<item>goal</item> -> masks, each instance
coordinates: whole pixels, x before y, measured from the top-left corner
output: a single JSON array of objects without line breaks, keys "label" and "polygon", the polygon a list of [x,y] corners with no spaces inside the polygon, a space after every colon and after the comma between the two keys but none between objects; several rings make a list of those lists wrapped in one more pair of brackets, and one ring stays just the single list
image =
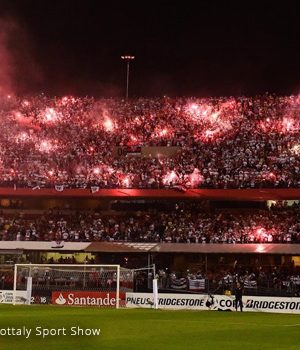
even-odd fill
[{"label": "goal", "polygon": [[120,267],[120,265],[90,265],[86,264],[82,265],[52,264],[16,264],[14,272],[13,304],[49,304],[69,306],[85,306],[110,307],[115,308],[124,307],[126,303],[126,292],[133,292],[133,285],[134,271]]}]

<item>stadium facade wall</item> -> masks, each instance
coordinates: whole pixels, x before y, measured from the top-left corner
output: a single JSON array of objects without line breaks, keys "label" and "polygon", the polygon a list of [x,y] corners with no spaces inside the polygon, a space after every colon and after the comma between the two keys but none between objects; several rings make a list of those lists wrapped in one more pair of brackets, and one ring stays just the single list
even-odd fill
[{"label": "stadium facade wall", "polygon": [[43,188],[34,190],[29,188],[0,188],[0,196],[7,197],[29,197],[66,198],[70,197],[83,198],[117,198],[130,199],[144,198],[153,199],[157,198],[172,199],[187,199],[220,200],[256,201],[277,200],[287,200],[300,199],[300,188],[270,189],[265,188],[259,189],[202,189],[188,189],[185,191],[179,191],[175,189],[104,189],[100,189],[92,194],[91,189],[63,189],[62,191],[58,191],[53,188]]},{"label": "stadium facade wall", "polygon": [[0,254],[16,253],[24,251],[57,252],[108,253],[142,253],[147,254],[151,253],[160,254],[166,253],[167,254],[173,253],[182,254],[188,253],[203,254],[256,254],[291,255],[300,256],[300,244],[294,244],[266,243],[262,244],[258,243],[238,244],[206,243],[208,244],[195,243],[191,244],[181,243],[145,243],[123,242],[55,242],[33,241],[0,241]]},{"label": "stadium facade wall", "polygon": [[142,147],[141,149],[141,153],[143,157],[153,158],[168,157],[174,156],[174,155],[180,151],[181,151],[181,148],[179,147],[163,147],[165,146],[159,147],[153,147],[147,146],[149,147]]}]

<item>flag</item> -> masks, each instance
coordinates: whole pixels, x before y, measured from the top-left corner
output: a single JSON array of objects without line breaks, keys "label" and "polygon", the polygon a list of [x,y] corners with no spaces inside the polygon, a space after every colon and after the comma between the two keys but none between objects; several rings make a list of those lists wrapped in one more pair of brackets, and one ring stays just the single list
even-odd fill
[{"label": "flag", "polygon": [[99,191],[99,186],[91,186],[91,193],[95,193]]},{"label": "flag", "polygon": [[257,281],[253,280],[245,280],[244,283],[244,288],[257,288]]},{"label": "flag", "polygon": [[182,289],[186,290],[187,288],[187,282],[185,278],[183,278],[177,279],[175,278],[171,280],[171,285],[169,286],[173,289],[182,290]]},{"label": "flag", "polygon": [[172,189],[176,191],[185,193],[187,190],[183,185],[174,185],[173,184]]},{"label": "flag", "polygon": [[205,288],[205,279],[190,279],[188,280],[189,284],[189,290],[196,291],[204,290]]},{"label": "flag", "polygon": [[292,278],[291,276],[291,281],[296,285],[300,285],[300,277],[293,276]]},{"label": "flag", "polygon": [[64,246],[64,241],[54,241],[51,243],[51,247],[52,249],[63,248]]}]

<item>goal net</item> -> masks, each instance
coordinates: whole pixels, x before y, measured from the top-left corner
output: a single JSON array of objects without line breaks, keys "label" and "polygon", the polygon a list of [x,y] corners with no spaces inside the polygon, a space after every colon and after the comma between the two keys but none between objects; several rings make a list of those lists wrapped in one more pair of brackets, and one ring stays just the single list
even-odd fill
[{"label": "goal net", "polygon": [[16,264],[14,272],[13,304],[49,304],[71,306],[82,306],[111,307],[115,308],[124,307],[125,303],[126,292],[133,292],[133,270],[123,268],[118,265],[70,265],[52,264],[48,265],[44,264]]}]

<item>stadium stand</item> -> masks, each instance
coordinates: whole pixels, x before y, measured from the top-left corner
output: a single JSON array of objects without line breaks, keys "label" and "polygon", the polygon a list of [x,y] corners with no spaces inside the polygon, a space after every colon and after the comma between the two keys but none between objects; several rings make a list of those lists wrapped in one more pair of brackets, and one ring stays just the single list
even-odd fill
[{"label": "stadium stand", "polygon": [[128,214],[122,212],[117,215],[94,212],[78,212],[70,213],[51,210],[43,214],[27,214],[17,211],[13,214],[0,214],[0,241],[62,241],[81,242],[98,241],[153,242],[182,243],[300,243],[300,214],[298,202],[291,207],[281,206],[273,206],[269,209],[236,211],[224,210],[192,210],[190,206],[167,212],[162,211],[152,212],[135,212]]},{"label": "stadium stand", "polygon": [[0,138],[1,160],[0,186],[5,187],[27,187],[35,189],[46,187],[52,187],[60,191],[66,188],[90,188],[93,192],[100,188],[169,188],[175,186],[180,189],[189,188],[295,188],[300,186],[299,96],[288,96],[282,97],[266,94],[261,96],[251,97],[198,99],[194,98],[178,98],[142,99],[126,101],[120,100],[95,100],[91,98],[77,98],[70,96],[58,98],[50,98],[43,95],[25,98],[9,96],[1,100],[1,124],[2,128]]}]

